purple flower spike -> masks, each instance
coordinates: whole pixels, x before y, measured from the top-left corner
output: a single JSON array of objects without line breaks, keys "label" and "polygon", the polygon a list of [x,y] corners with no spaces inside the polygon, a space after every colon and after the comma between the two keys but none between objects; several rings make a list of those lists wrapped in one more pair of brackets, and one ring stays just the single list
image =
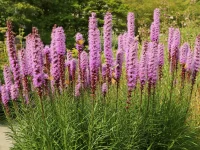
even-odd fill
[{"label": "purple flower spike", "polygon": [[3,73],[4,76],[5,86],[7,89],[9,91],[13,82],[12,81],[12,76],[11,71],[9,66],[4,66]]},{"label": "purple flower spike", "polygon": [[150,38],[152,42],[157,40],[156,29],[155,23],[153,21],[150,28]]},{"label": "purple flower spike", "polygon": [[[43,45],[41,41],[40,37],[38,33],[38,31],[34,26],[33,28],[33,42],[32,49],[33,47],[32,51],[33,59],[32,65],[33,71],[33,84],[35,88],[41,88],[43,83],[44,83],[43,70],[43,54],[42,56]],[[39,94],[41,94],[40,91]]]},{"label": "purple flower spike", "polygon": [[23,49],[19,51],[18,52],[18,56],[20,68],[20,72],[23,79],[28,73],[27,64],[26,62],[25,51],[24,49]]},{"label": "purple flower spike", "polygon": [[143,44],[141,58],[140,57],[139,70],[139,75],[141,86],[142,91],[144,86],[145,85],[147,76],[147,54],[148,46],[148,42],[144,42]]},{"label": "purple flower spike", "polygon": [[157,63],[158,61],[156,59],[157,43],[155,42],[151,42],[150,45],[149,54],[148,58],[149,56],[148,60],[149,58],[148,65],[148,81],[151,86],[155,87],[157,79],[157,75],[158,63]]},{"label": "purple flower spike", "polygon": [[193,50],[192,52],[189,48],[187,55],[186,63],[185,67],[188,72],[192,72],[193,70],[192,71],[193,68],[193,64],[192,66],[193,62]]},{"label": "purple flower spike", "polygon": [[106,61],[107,68],[107,72],[108,82],[111,83],[111,79],[112,77],[110,76],[111,68],[113,65],[113,59],[112,44],[112,17],[111,13],[107,12],[104,18],[104,25],[103,30],[104,28],[103,34],[104,32],[104,53]]},{"label": "purple flower spike", "polygon": [[105,83],[103,83],[102,88],[102,92],[104,96],[105,96],[108,90],[107,84]]},{"label": "purple flower spike", "polygon": [[5,85],[2,85],[1,88],[1,94],[2,104],[3,102],[4,106],[7,106],[8,103],[10,98],[9,97],[9,93]]},{"label": "purple flower spike", "polygon": [[171,51],[173,39],[174,30],[176,29],[173,28],[169,28],[168,39],[168,50],[171,56]]},{"label": "purple flower spike", "polygon": [[13,100],[17,100],[17,99],[19,96],[19,91],[18,87],[14,84],[12,85],[11,86],[10,92],[11,94],[11,99]]},{"label": "purple flower spike", "polygon": [[93,99],[94,99],[95,96],[96,86],[97,79],[98,73],[99,60],[100,60],[99,56],[99,51],[98,46],[99,48],[98,40],[99,36],[98,38],[97,26],[97,22],[96,15],[95,13],[92,13],[92,15],[89,19],[89,33],[88,37],[89,45],[89,52],[90,50],[89,55],[90,55],[89,59],[90,75],[91,80],[90,84],[91,82],[91,87]]},{"label": "purple flower spike", "polygon": [[132,39],[135,35],[135,25],[134,24],[135,20],[134,13],[130,12],[128,14],[127,21],[128,31],[128,35],[132,37]]},{"label": "purple flower spike", "polygon": [[127,50],[128,38],[127,39],[128,35],[126,31],[123,35],[123,51],[126,52]]},{"label": "purple flower spike", "polygon": [[25,57],[25,61],[27,65],[27,70],[26,68],[27,72],[25,72],[25,75],[31,75],[32,77],[32,69],[33,71],[32,66],[33,59],[32,56],[32,45],[33,43],[32,40],[33,42],[32,38],[32,34],[30,34],[26,36],[26,42]]},{"label": "purple flower spike", "polygon": [[107,68],[107,67],[105,63],[103,64],[102,65],[102,74],[103,82],[107,81],[106,80]]},{"label": "purple flower spike", "polygon": [[194,70],[192,71],[198,72],[200,67],[200,35],[198,35],[195,42],[194,54],[193,61],[193,68]]},{"label": "purple flower spike", "polygon": [[155,30],[154,41],[160,42],[159,41],[160,27],[160,11],[157,7],[154,11],[154,32]]},{"label": "purple flower spike", "polygon": [[162,44],[158,44],[158,54],[159,52],[158,56],[159,62],[158,60],[158,64],[161,68],[164,64],[164,45]]},{"label": "purple flower spike", "polygon": [[58,54],[61,55],[65,55],[66,51],[66,46],[65,41],[66,39],[64,31],[62,27],[57,27],[55,30],[55,48]]},{"label": "purple flower spike", "polygon": [[122,72],[123,57],[124,54],[122,50],[118,50],[117,52],[116,61],[115,76],[115,77],[117,81],[118,82],[119,82]]},{"label": "purple flower spike", "polygon": [[74,82],[75,78],[76,68],[77,60],[76,59],[72,59],[70,63],[70,70],[71,68],[70,72],[72,72],[70,74],[72,75],[72,79]]},{"label": "purple flower spike", "polygon": [[186,65],[187,56],[189,48],[189,44],[188,43],[185,43],[181,46],[180,51],[180,64],[184,65],[185,63]]},{"label": "purple flower spike", "polygon": [[122,50],[123,52],[123,46],[124,48],[123,43],[123,35],[120,34],[118,37],[118,50]]},{"label": "purple flower spike", "polygon": [[7,28],[6,39],[6,43],[9,59],[9,61],[13,75],[15,84],[19,87],[20,87],[20,69],[17,57],[17,53],[15,47],[15,39],[14,35],[12,31],[12,23],[9,21],[7,21]]},{"label": "purple flower spike", "polygon": [[173,39],[171,47],[171,57],[176,57],[176,60],[178,56],[178,52],[180,43],[180,33],[179,29],[175,29],[173,35]]},{"label": "purple flower spike", "polygon": [[127,73],[128,85],[128,89],[130,93],[133,89],[135,89],[137,81],[138,69],[138,60],[137,56],[138,46],[138,41],[136,40],[134,40],[130,46],[130,49],[128,55],[128,64]]},{"label": "purple flower spike", "polygon": [[84,50],[81,54],[80,59],[81,60],[80,63],[81,68],[82,72],[85,72],[88,66],[88,55]]}]

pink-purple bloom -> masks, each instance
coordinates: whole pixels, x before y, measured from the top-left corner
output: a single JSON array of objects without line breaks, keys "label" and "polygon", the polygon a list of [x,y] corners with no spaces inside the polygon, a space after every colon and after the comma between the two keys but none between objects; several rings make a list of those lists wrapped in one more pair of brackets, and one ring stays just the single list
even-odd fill
[{"label": "pink-purple bloom", "polygon": [[17,100],[17,99],[19,96],[19,91],[18,87],[14,84],[12,85],[11,86],[10,91],[11,99],[13,100]]},{"label": "pink-purple bloom", "polygon": [[122,74],[122,66],[123,62],[124,54],[122,50],[118,50],[117,53],[116,60],[115,64],[116,62],[115,66],[116,64],[115,69],[115,78],[117,81],[118,83]]},{"label": "pink-purple bloom", "polygon": [[75,37],[76,43],[76,49],[81,52],[83,51],[83,46],[84,48],[83,43],[83,35],[81,33],[77,33]]},{"label": "pink-purple bloom", "polygon": [[4,80],[5,82],[5,86],[7,89],[9,91],[13,82],[12,81],[12,77],[11,70],[9,66],[4,66],[3,71]]},{"label": "pink-purple bloom", "polygon": [[160,67],[164,65],[164,45],[162,44],[158,44],[158,57],[159,61],[158,59],[158,64]]},{"label": "pink-purple bloom", "polygon": [[105,83],[103,83],[102,87],[102,91],[103,95],[107,95],[106,94],[108,90],[107,84]]},{"label": "pink-purple bloom", "polygon": [[54,36],[55,40],[55,48],[58,54],[61,55],[65,55],[66,51],[66,46],[65,41],[66,39],[64,31],[62,27],[57,27],[55,30]]},{"label": "pink-purple bloom", "polygon": [[195,42],[194,54],[193,59],[193,71],[194,71],[198,72],[200,67],[200,35],[198,35]]},{"label": "pink-purple bloom", "polygon": [[181,46],[180,51],[180,58],[179,56],[180,64],[184,65],[185,63],[186,65],[187,56],[189,48],[189,44],[187,43],[185,43]]},{"label": "pink-purple bloom", "polygon": [[10,98],[9,97],[9,93],[5,85],[2,85],[1,88],[1,94],[2,104],[3,102],[4,106],[7,106],[8,103]]},{"label": "pink-purple bloom", "polygon": [[135,35],[135,25],[134,24],[135,20],[134,13],[130,12],[129,11],[127,18],[127,23],[128,31],[128,35],[132,37],[132,39]]},{"label": "pink-purple bloom", "polygon": [[187,55],[186,63],[185,67],[187,71],[191,72],[193,69],[193,50],[192,52],[189,48]]}]

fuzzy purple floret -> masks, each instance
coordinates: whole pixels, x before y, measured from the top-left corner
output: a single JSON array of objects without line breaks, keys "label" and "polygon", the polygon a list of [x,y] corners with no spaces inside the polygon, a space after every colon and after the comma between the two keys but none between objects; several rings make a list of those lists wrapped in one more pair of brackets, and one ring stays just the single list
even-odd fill
[{"label": "fuzzy purple floret", "polygon": [[112,17],[111,13],[107,12],[104,18],[104,24],[103,31],[104,35],[103,33],[104,39],[104,53],[106,61],[107,67],[112,67],[113,65],[113,59],[112,44]]},{"label": "fuzzy purple floret", "polygon": [[123,35],[121,33],[118,37],[118,49],[122,50],[123,52]]},{"label": "fuzzy purple floret", "polygon": [[19,96],[19,91],[18,87],[14,84],[12,85],[11,86],[10,92],[11,96],[12,101],[13,100],[17,100],[17,99]]},{"label": "fuzzy purple floret", "polygon": [[106,75],[106,72],[107,68],[106,70],[107,67],[105,63],[103,64],[102,65],[102,75],[105,79]]},{"label": "fuzzy purple floret", "polygon": [[154,11],[154,18],[153,16],[154,22],[153,21],[154,27],[154,29],[153,29],[155,33],[154,36],[154,40],[152,41],[156,41],[159,42],[160,27],[160,11],[157,7]]},{"label": "fuzzy purple floret", "polygon": [[200,35],[198,35],[195,42],[194,52],[193,63],[193,70],[197,72],[199,71],[200,65]]},{"label": "fuzzy purple floret", "polygon": [[180,51],[180,58],[179,56],[180,64],[184,65],[185,63],[186,65],[187,55],[189,48],[189,44],[187,43],[185,43],[181,46]]},{"label": "fuzzy purple floret", "polygon": [[18,51],[18,56],[20,68],[20,72],[23,79],[27,74],[28,72],[27,66],[28,64],[26,62],[25,49],[20,49],[22,50]]},{"label": "fuzzy purple floret", "polygon": [[123,51],[126,52],[127,48],[128,41],[127,40],[128,38],[127,37],[128,35],[126,31],[123,35]]},{"label": "fuzzy purple floret", "polygon": [[32,77],[32,69],[33,71],[32,67],[32,63],[33,61],[32,56],[33,58],[32,53],[32,44],[33,44],[32,40],[33,42],[32,38],[33,38],[32,34],[30,34],[26,36],[26,43],[25,56],[25,60],[27,68],[24,70],[26,70],[25,75],[31,75]]},{"label": "fuzzy purple floret", "polygon": [[3,102],[4,106],[7,106],[8,103],[10,98],[9,97],[9,93],[5,85],[2,85],[1,88],[1,94],[2,104]]},{"label": "fuzzy purple floret", "polygon": [[65,41],[66,39],[64,31],[62,27],[57,27],[55,30],[55,36],[54,34],[55,38],[54,36],[55,40],[55,48],[59,56],[60,55],[65,55],[66,51],[66,46]]},{"label": "fuzzy purple floret", "polygon": [[72,76],[76,75],[74,74],[76,71],[77,60],[73,58],[70,62],[70,71]]},{"label": "fuzzy purple floret", "polygon": [[148,48],[148,42],[144,42],[143,44],[141,58],[140,57],[139,68],[139,74],[140,82],[142,87],[145,85],[147,76],[147,54],[148,50],[147,52]]},{"label": "fuzzy purple floret", "polygon": [[162,44],[158,44],[158,64],[159,66],[163,66],[164,64],[164,45]]},{"label": "fuzzy purple floret", "polygon": [[3,73],[5,84],[5,86],[7,89],[9,91],[13,82],[12,81],[12,77],[11,70],[9,66],[4,66]]},{"label": "fuzzy purple floret", "polygon": [[138,60],[137,56],[138,46],[138,41],[136,40],[134,40],[130,46],[130,48],[128,54],[128,59],[127,64],[128,62],[127,73],[127,79],[128,90],[131,91],[135,88],[137,83],[138,67]]}]

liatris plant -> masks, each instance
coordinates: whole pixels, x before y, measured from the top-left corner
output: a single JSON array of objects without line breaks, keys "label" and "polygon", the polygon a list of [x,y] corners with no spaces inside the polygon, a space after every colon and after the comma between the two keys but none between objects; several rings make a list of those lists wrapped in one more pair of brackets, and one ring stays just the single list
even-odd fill
[{"label": "liatris plant", "polygon": [[6,110],[6,115],[9,115],[9,109],[8,104],[10,97],[9,98],[9,93],[5,85],[2,85],[1,88],[1,99],[4,106]]},{"label": "liatris plant", "polygon": [[180,33],[179,29],[175,29],[173,35],[173,39],[171,47],[171,67],[170,65],[171,69],[171,72],[177,71],[177,69],[178,65],[177,67],[178,59],[179,50],[180,40]]},{"label": "liatris plant", "polygon": [[106,94],[108,90],[107,84],[105,83],[103,83],[102,88],[102,92],[105,100],[105,98]]},{"label": "liatris plant", "polygon": [[47,73],[50,77],[50,68],[51,60],[50,47],[47,45],[46,45],[43,50],[43,52],[45,59],[44,63],[45,67],[45,73]]},{"label": "liatris plant", "polygon": [[63,28],[61,27],[57,27],[55,30],[54,39],[55,37],[55,48],[57,52],[59,58],[57,59],[59,59],[60,75],[60,79],[61,85],[60,85],[62,89],[65,87],[65,62],[66,46],[65,41],[66,39]]},{"label": "liatris plant", "polygon": [[87,72],[86,71],[88,67],[88,54],[84,51],[83,51],[80,56],[80,66],[81,74],[80,72],[81,80],[81,81],[84,87],[85,87],[85,81],[86,83],[85,77],[86,79],[86,74]]},{"label": "liatris plant", "polygon": [[28,69],[26,68],[28,68],[27,64],[28,66],[26,59],[25,50],[23,49],[19,51],[18,52],[18,56],[20,68],[20,70],[22,81],[23,92],[23,96],[26,102],[28,103],[29,99],[28,92],[29,92],[28,85],[28,76],[27,78],[28,73]]},{"label": "liatris plant", "polygon": [[193,70],[193,50],[192,52],[189,48],[188,50],[186,62],[185,68],[187,72],[188,79],[189,79]]},{"label": "liatris plant", "polygon": [[[90,70],[91,84],[91,88],[93,100],[94,101],[95,94],[97,81],[98,71],[98,60],[101,59],[97,57],[99,56],[98,54],[99,52],[97,44],[98,44],[97,39],[98,38],[97,35],[97,25],[96,14],[93,13],[91,17],[89,19],[89,52],[90,50],[89,56],[90,54],[89,61]],[[109,63],[108,61],[107,63]],[[104,50],[105,52],[105,49]]]},{"label": "liatris plant", "polygon": [[181,72],[182,80],[182,85],[185,79],[185,75],[186,71],[185,67],[187,58],[187,56],[189,49],[189,44],[187,43],[185,43],[181,46],[180,51],[180,58],[179,56],[180,63],[182,66],[182,74]]},{"label": "liatris plant", "polygon": [[106,82],[106,73],[107,67],[105,63],[103,64],[102,65],[102,81],[105,82]]},{"label": "liatris plant", "polygon": [[162,44],[158,44],[158,58],[159,72],[159,77],[160,81],[163,75],[163,71],[162,71],[164,63],[164,45]]},{"label": "liatris plant", "polygon": [[173,38],[174,30],[176,29],[173,28],[169,28],[168,39],[168,60],[170,63],[171,59],[171,55],[172,47]]},{"label": "liatris plant", "polygon": [[130,46],[129,52],[128,55],[128,59],[127,64],[128,62],[127,72],[127,76],[128,80],[127,78],[128,92],[128,96],[127,103],[130,104],[131,98],[131,92],[136,88],[138,71],[138,60],[137,56],[138,46],[138,41],[136,40],[134,40]]},{"label": "liatris plant", "polygon": [[142,94],[144,87],[145,84],[147,79],[147,60],[148,56],[147,58],[148,46],[148,42],[144,42],[143,44],[141,56],[139,64],[139,75],[141,87],[141,97],[142,95]]},{"label": "liatris plant", "polygon": [[112,17],[111,13],[106,13],[105,17],[104,18],[104,28],[103,26],[104,32],[104,53],[106,61],[107,69],[107,75],[108,83],[111,84],[111,78],[113,78],[109,75],[111,75],[111,69],[113,66],[113,59],[112,44]]},{"label": "liatris plant", "polygon": [[12,76],[11,71],[9,66],[4,66],[3,72],[5,84],[7,90],[9,91],[13,82],[12,81]]},{"label": "liatris plant", "polygon": [[12,31],[12,23],[9,21],[7,21],[7,26],[6,41],[7,48],[9,59],[10,64],[12,72],[13,72],[14,81],[17,86],[20,87],[20,70],[18,61],[17,57],[17,53],[15,47],[15,39],[14,35]]},{"label": "liatris plant", "polygon": [[198,72],[200,67],[200,35],[198,35],[195,42],[194,54],[193,59],[194,59],[193,62],[193,66],[192,81],[192,87],[194,85],[196,78]]},{"label": "liatris plant", "polygon": [[11,95],[10,93],[11,97],[11,99],[15,101],[16,100],[18,99],[19,95],[19,91],[18,87],[14,84],[12,85],[11,86],[10,91]]},{"label": "liatris plant", "polygon": [[43,45],[42,43],[37,29],[33,27],[33,32],[32,30],[33,38],[32,36],[33,40],[32,43],[33,41],[32,50],[33,60],[32,64],[33,72],[33,84],[35,88],[37,88],[39,96],[42,97],[42,93],[43,89],[42,88],[44,81],[43,64],[43,57],[42,55]]}]

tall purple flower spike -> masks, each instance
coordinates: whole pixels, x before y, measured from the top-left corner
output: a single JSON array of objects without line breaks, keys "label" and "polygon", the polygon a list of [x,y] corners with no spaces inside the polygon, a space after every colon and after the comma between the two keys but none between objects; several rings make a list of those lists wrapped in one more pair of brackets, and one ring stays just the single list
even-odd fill
[{"label": "tall purple flower spike", "polygon": [[11,94],[11,99],[13,100],[17,100],[19,96],[19,91],[18,87],[14,84],[12,85],[11,86],[10,92]]},{"label": "tall purple flower spike", "polygon": [[90,55],[89,59],[90,75],[91,80],[90,84],[91,82],[91,87],[93,99],[95,97],[96,85],[98,73],[98,68],[99,62],[97,61],[101,58],[98,58],[99,56],[98,42],[97,39],[98,39],[97,34],[97,23],[96,14],[94,13],[92,13],[91,17],[89,19],[89,34],[88,38],[89,44],[89,52],[90,50],[89,55]]},{"label": "tall purple flower spike", "polygon": [[134,24],[135,20],[134,13],[130,12],[129,11],[127,18],[127,19],[128,33],[130,37],[131,35],[132,39],[135,35],[135,25]]},{"label": "tall purple flower spike", "polygon": [[17,57],[17,53],[15,47],[15,39],[14,35],[12,31],[12,23],[9,21],[7,21],[7,28],[6,39],[6,43],[9,59],[10,64],[14,79],[15,84],[19,87],[20,87],[20,70],[18,61]]},{"label": "tall purple flower spike", "polygon": [[66,46],[65,41],[66,39],[64,31],[62,27],[57,27],[55,30],[55,38],[54,36],[55,40],[55,48],[58,54],[61,55],[65,55],[66,51]]},{"label": "tall purple flower spike", "polygon": [[176,29],[172,28],[169,28],[168,39],[168,44],[169,58],[168,58],[170,61],[171,57],[171,52],[173,39],[174,30]]},{"label": "tall purple flower spike", "polygon": [[70,70],[72,77],[73,82],[75,79],[76,68],[77,60],[73,58],[70,63],[70,69],[72,70]]},{"label": "tall purple flower spike", "polygon": [[9,91],[13,82],[12,81],[12,77],[11,70],[9,66],[4,66],[3,73],[5,84],[5,86],[7,89]]},{"label": "tall purple flower spike", "polygon": [[115,66],[116,64],[115,71],[115,78],[118,83],[122,74],[122,67],[123,61],[124,55],[123,57],[124,54],[122,50],[118,50],[117,53],[116,59],[116,63]]},{"label": "tall purple flower spike", "polygon": [[189,48],[188,51],[187,56],[186,63],[185,67],[186,71],[191,72],[193,71],[193,50],[192,52]]},{"label": "tall purple flower spike", "polygon": [[148,81],[151,88],[152,86],[155,87],[157,80],[157,75],[158,77],[157,72],[158,66],[158,62],[156,58],[157,44],[156,42],[151,42],[150,45],[149,54],[148,58],[149,56],[148,60],[149,58],[148,65],[148,73],[147,71],[148,75]]},{"label": "tall purple flower spike", "polygon": [[159,41],[160,27],[160,11],[157,7],[154,11],[154,31],[155,29],[154,41],[160,42]]},{"label": "tall purple flower spike", "polygon": [[[33,38],[32,52],[33,60],[32,64],[33,72],[33,83],[34,87],[39,89],[41,90],[42,86],[44,82],[43,64],[43,56],[42,54],[43,46],[42,42],[38,33],[38,31],[34,26],[33,28],[33,32],[32,30]],[[38,91],[39,93],[40,95],[41,93],[41,91]]]},{"label": "tall purple flower spike", "polygon": [[51,51],[51,66],[50,71],[51,75],[53,78],[52,85],[53,83],[52,88],[55,84],[58,89],[59,88],[60,74],[61,76],[60,65],[60,61],[59,57],[58,52],[56,49],[56,40],[55,36],[56,32],[56,26],[54,26],[52,30],[51,37],[51,47],[50,45]]},{"label": "tall purple flower spike", "polygon": [[113,59],[112,44],[112,17],[111,13],[107,12],[104,18],[104,25],[103,29],[104,37],[104,53],[106,61],[107,69],[107,75],[109,84],[111,83],[111,79],[112,77],[110,76],[111,68],[113,65]]},{"label": "tall purple flower spike", "polygon": [[186,64],[188,49],[189,51],[189,44],[188,43],[184,43],[181,47],[180,50],[180,54],[179,61],[180,59],[180,64],[185,65]]},{"label": "tall purple flower spike", "polygon": [[84,51],[83,51],[80,56],[80,62],[81,76],[81,83],[82,81],[84,86],[85,84],[85,80],[86,82],[85,77],[86,79],[86,74],[87,72],[86,71],[88,67],[88,54]]},{"label": "tall purple flower spike", "polygon": [[28,34],[26,37],[26,42],[25,57],[25,61],[27,65],[27,70],[26,68],[27,72],[25,72],[25,75],[29,75],[32,76],[32,69],[33,71],[32,66],[33,59],[32,56],[32,44],[33,44],[32,40],[33,42],[32,37],[33,37],[32,34]]},{"label": "tall purple flower spike", "polygon": [[139,64],[139,75],[141,87],[142,91],[145,84],[147,79],[147,54],[148,46],[148,42],[144,42],[143,44],[141,56]]},{"label": "tall purple flower spike", "polygon": [[3,106],[7,106],[10,98],[9,97],[9,93],[5,85],[2,85],[1,88],[1,95],[2,103],[5,105]]},{"label": "tall purple flower spike", "polygon": [[158,64],[161,68],[164,64],[164,45],[162,44],[158,44],[158,57],[159,61],[158,59]]},{"label": "tall purple flower spike", "polygon": [[18,56],[20,68],[20,73],[22,78],[23,78],[27,75],[28,71],[27,67],[28,69],[27,65],[25,53],[25,50],[24,49],[20,49],[22,50],[18,51]]},{"label": "tall purple flower spike", "polygon": [[192,84],[194,84],[196,79],[197,73],[199,72],[200,66],[200,34],[199,34],[196,39],[195,44],[194,50],[193,63],[193,69],[192,80]]},{"label": "tall purple flower spike", "polygon": [[138,41],[136,40],[134,40],[130,46],[130,49],[128,55],[128,65],[127,72],[128,84],[127,82],[129,92],[130,92],[136,87],[138,71],[138,60],[137,56],[138,46]]},{"label": "tall purple flower spike", "polygon": [[118,49],[119,49],[123,51],[123,46],[124,48],[123,43],[123,35],[121,33],[118,37]]}]

